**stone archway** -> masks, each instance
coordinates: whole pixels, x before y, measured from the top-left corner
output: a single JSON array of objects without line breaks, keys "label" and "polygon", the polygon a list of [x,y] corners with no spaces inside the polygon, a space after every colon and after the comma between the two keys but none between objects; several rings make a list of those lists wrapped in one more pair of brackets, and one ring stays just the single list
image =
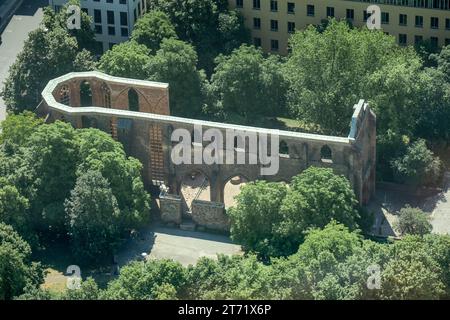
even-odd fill
[{"label": "stone archway", "polygon": [[211,201],[211,189],[210,180],[208,176],[200,170],[195,170],[183,176],[180,187],[180,194],[183,200],[184,204],[184,208],[186,211],[190,211],[192,203],[195,200]]},{"label": "stone archway", "polygon": [[223,197],[225,208],[226,209],[235,205],[236,205],[236,201],[235,197],[240,193],[242,187],[248,183],[250,179],[248,179],[242,175],[235,175],[226,180],[226,181],[223,188]]}]

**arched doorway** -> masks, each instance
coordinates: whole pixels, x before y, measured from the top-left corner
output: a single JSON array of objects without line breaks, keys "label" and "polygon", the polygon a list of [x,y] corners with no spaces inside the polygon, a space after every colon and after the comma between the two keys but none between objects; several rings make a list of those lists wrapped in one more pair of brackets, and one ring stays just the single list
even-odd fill
[{"label": "arched doorway", "polygon": [[192,171],[184,176],[181,183],[180,194],[184,200],[186,212],[191,210],[192,201],[196,200],[211,201],[210,195],[211,191],[209,178],[201,171]]},{"label": "arched doorway", "polygon": [[228,208],[236,205],[236,197],[240,192],[242,187],[246,185],[249,182],[246,178],[241,175],[236,175],[227,180],[227,181],[224,186],[224,190],[223,193],[225,209],[229,209]]}]

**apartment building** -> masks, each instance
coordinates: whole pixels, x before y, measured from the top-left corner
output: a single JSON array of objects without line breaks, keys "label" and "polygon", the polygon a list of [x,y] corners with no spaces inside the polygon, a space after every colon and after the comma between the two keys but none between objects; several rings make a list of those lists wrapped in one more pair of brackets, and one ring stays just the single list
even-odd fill
[{"label": "apartment building", "polygon": [[[104,51],[108,50],[115,44],[127,41],[133,29],[135,23],[139,17],[145,13],[146,9],[146,0],[80,0],[81,9],[92,17],[92,27],[96,35],[96,39],[99,43],[99,47]],[[56,11],[61,10],[62,6],[68,2],[68,0],[50,0],[49,4]]]},{"label": "apartment building", "polygon": [[422,41],[430,41],[432,45],[438,47],[450,44],[450,0],[228,0],[231,8],[236,9],[242,13],[245,19],[246,26],[252,31],[254,45],[261,46],[265,52],[277,52],[281,54],[287,54],[287,45],[289,36],[297,29],[302,29],[309,25],[319,25],[329,17],[334,17],[339,20],[346,19],[355,26],[365,26],[368,17],[367,10],[368,6],[374,4],[379,6],[381,10],[381,27],[385,33],[395,36],[399,45],[413,45]]}]

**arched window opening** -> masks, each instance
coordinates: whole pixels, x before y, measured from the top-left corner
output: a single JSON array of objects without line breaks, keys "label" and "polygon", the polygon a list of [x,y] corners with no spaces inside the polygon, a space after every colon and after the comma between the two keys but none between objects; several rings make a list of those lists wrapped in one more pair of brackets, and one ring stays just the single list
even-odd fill
[{"label": "arched window opening", "polygon": [[82,107],[92,106],[93,105],[92,100],[92,91],[90,83],[87,81],[83,81],[80,85],[80,103]]},{"label": "arched window opening", "polygon": [[128,92],[128,96],[129,110],[132,111],[139,111],[139,96],[135,89],[131,88]]},{"label": "arched window opening", "polygon": [[332,162],[332,151],[330,147],[326,145],[324,145],[321,149],[321,160],[324,162]]},{"label": "arched window opening", "polygon": [[60,103],[70,106],[70,90],[68,86],[69,85],[63,85],[60,90],[59,95],[59,99]]},{"label": "arched window opening", "polygon": [[102,87],[103,101],[103,107],[106,108],[111,108],[111,91],[105,82],[104,84],[103,82],[101,89]]},{"label": "arched window opening", "polygon": [[286,142],[285,141],[281,141],[279,145],[279,154],[282,155],[289,155],[289,148]]}]

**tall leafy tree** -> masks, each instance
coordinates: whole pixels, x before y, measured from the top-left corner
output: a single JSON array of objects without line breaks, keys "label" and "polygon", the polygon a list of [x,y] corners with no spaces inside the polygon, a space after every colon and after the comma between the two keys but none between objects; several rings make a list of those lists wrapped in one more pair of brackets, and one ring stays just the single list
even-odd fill
[{"label": "tall leafy tree", "polygon": [[135,41],[140,44],[147,46],[152,52],[156,52],[160,47],[162,41],[167,38],[177,38],[177,33],[176,35],[175,29],[171,22],[169,18],[164,12],[158,11],[150,11],[142,16],[136,23],[132,32],[131,39]]},{"label": "tall leafy tree", "polygon": [[67,24],[69,17],[74,13],[67,9],[71,5],[76,5],[81,7],[80,0],[69,0],[57,13],[50,6],[44,8],[44,15],[42,25],[47,30],[63,29],[68,32],[70,36],[74,37],[77,41],[79,50],[87,50],[93,52],[100,53],[102,52],[96,52],[98,47],[97,43],[95,39],[95,34],[91,26],[92,19],[85,11],[80,11],[80,20],[81,24],[79,30],[78,28],[68,29]]},{"label": "tall leafy tree", "polygon": [[9,300],[23,293],[25,286],[37,288],[43,281],[43,271],[39,263],[31,263],[30,259],[31,251],[30,246],[16,233],[12,227],[1,222],[0,223],[0,300]]},{"label": "tall leafy tree", "polygon": [[78,178],[75,186],[65,204],[68,222],[68,230],[73,243],[73,250],[76,257],[82,262],[101,262],[106,258],[110,258],[117,247],[120,235],[118,225],[120,214],[116,199],[113,194],[107,180],[97,171],[87,171]]},{"label": "tall leafy tree", "polygon": [[243,187],[240,193],[237,197],[237,205],[227,210],[231,220],[231,233],[232,239],[241,244],[248,250],[257,252],[262,256],[266,258],[271,256],[278,255],[279,248],[283,246],[283,240],[276,237],[274,229],[282,222],[283,217],[280,213],[280,207],[287,192],[287,187],[279,183],[270,183],[263,181],[257,181]]},{"label": "tall leafy tree", "polygon": [[[86,53],[78,51],[78,45],[76,39],[69,34],[66,29],[58,28],[48,30],[41,28],[30,32],[28,39],[25,42],[23,51],[19,53],[15,62],[10,68],[8,77],[5,82],[5,87],[1,93],[7,106],[8,111],[16,113],[26,110],[34,110],[41,100],[41,93],[48,81],[69,72],[76,71],[80,61],[77,57],[79,54],[87,57]],[[89,65],[89,61],[84,61],[83,66]]]},{"label": "tall leafy tree", "polygon": [[343,224],[353,230],[358,227],[359,214],[358,209],[358,203],[352,188],[348,180],[344,177],[333,173],[332,169],[310,167],[299,175],[293,178],[288,192],[280,209],[283,216],[283,220],[277,228],[277,233],[285,239],[286,253],[294,253],[303,238],[303,232],[312,227],[319,228],[323,228],[333,219]]},{"label": "tall leafy tree", "polygon": [[127,157],[121,144],[113,140],[108,134],[96,129],[84,129],[76,131],[79,141],[79,153],[81,157],[81,161],[77,168],[77,175],[81,176],[85,171],[92,170],[100,171],[103,177],[107,180],[114,195],[117,200],[117,204],[121,212],[121,217],[119,223],[121,230],[128,229],[138,228],[150,220],[150,196],[145,190],[141,175],[142,169],[142,164],[136,159],[131,157]]},{"label": "tall leafy tree", "polygon": [[98,68],[102,71],[110,75],[135,79],[147,79],[147,74],[146,65],[150,62],[149,49],[144,45],[131,40],[123,43],[115,45],[101,57]]},{"label": "tall leafy tree", "polygon": [[407,206],[400,210],[397,223],[395,227],[402,235],[410,234],[413,235],[422,235],[422,236],[431,232],[432,228],[429,217],[421,210],[418,208],[414,208]]},{"label": "tall leafy tree", "polygon": [[166,82],[170,84],[170,103],[171,113],[178,116],[198,116],[201,112],[204,101],[204,94],[205,76],[203,72],[197,70],[197,54],[192,46],[182,41],[174,39],[164,39],[161,44],[161,48],[157,52],[150,60],[147,66],[149,80]]},{"label": "tall leafy tree", "polygon": [[323,129],[335,134],[347,134],[349,129],[349,120],[353,111],[352,107],[361,98],[368,100],[376,111],[381,132],[390,128],[402,133],[411,132],[414,122],[414,111],[419,107],[415,104],[417,97],[414,88],[418,89],[417,76],[422,66],[420,59],[412,48],[401,48],[395,43],[395,38],[380,32],[375,32],[365,29],[352,29],[344,22],[338,22],[332,19],[324,31],[320,32],[312,26],[301,32],[297,32],[291,37],[290,46],[292,51],[287,62],[285,71],[290,83],[288,98],[290,110],[294,115],[320,125]]},{"label": "tall leafy tree", "polygon": [[242,45],[239,49],[234,50],[229,56],[221,56],[216,59],[217,65],[211,79],[210,92],[218,111],[222,113],[225,119],[231,115],[236,114],[244,118],[246,122],[255,122],[255,117],[262,116],[270,116],[283,114],[286,105],[287,81],[285,80],[280,59],[275,56],[265,58],[261,50],[251,46]]},{"label": "tall leafy tree", "polygon": [[235,48],[244,43],[249,41],[250,37],[248,30],[244,27],[243,18],[239,13],[228,10],[227,1],[223,0],[159,0],[148,3],[151,10],[157,10],[165,12],[170,18],[180,39],[191,43],[196,49],[199,54],[199,64],[200,68],[205,70],[207,74],[211,74],[214,66],[214,58],[221,53],[228,54]]}]

